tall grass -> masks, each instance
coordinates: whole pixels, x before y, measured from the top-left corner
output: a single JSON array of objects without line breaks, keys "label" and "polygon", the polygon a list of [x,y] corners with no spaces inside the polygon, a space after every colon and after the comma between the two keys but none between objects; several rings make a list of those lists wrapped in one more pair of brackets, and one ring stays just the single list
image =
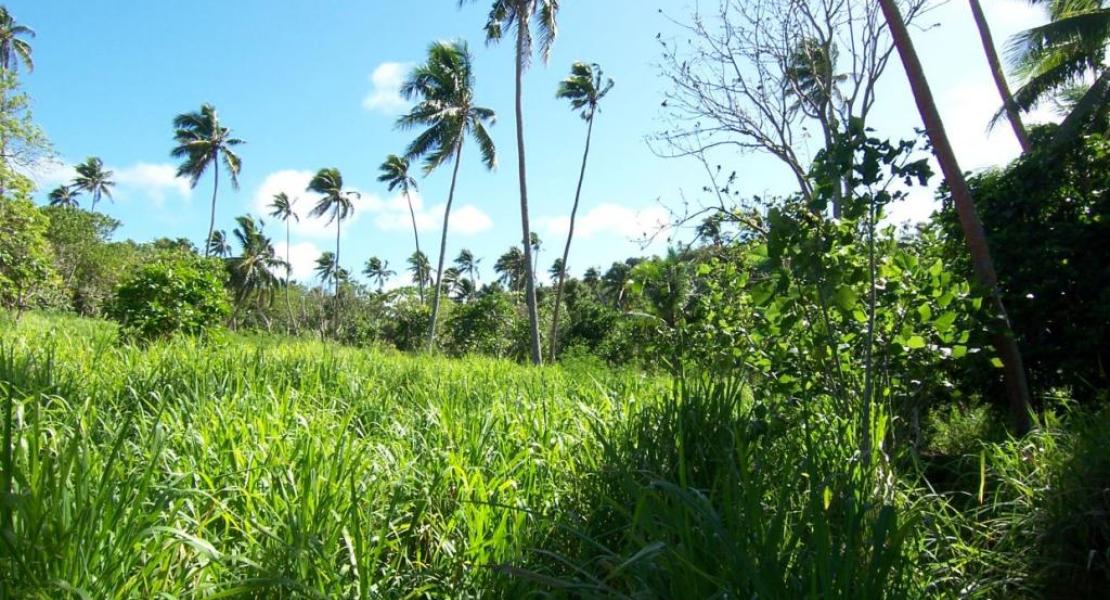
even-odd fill
[{"label": "tall grass", "polygon": [[[450,360],[362,350],[284,338],[179,339],[138,348],[119,344],[111,324],[33,313],[0,331],[0,398],[3,420],[0,483],[0,598],[414,598],[519,597],[750,598],[1099,597],[1110,573],[1110,412],[1049,417],[1038,434],[1019,441],[995,433],[988,412],[946,413],[929,452],[886,456],[877,443],[868,461],[858,456],[859,417],[834,398],[771,398],[741,381],[694,377],[671,381],[587,365],[534,369],[488,359]],[[871,438],[886,439],[887,415],[879,410]]]},{"label": "tall grass", "polygon": [[357,351],[304,342],[265,347],[235,341],[205,346],[182,340],[141,349],[113,346],[107,326],[29,318],[19,333],[0,342],[0,389],[6,412],[4,535],[0,580],[6,596],[124,598],[190,593],[206,597],[384,597],[481,595],[505,578],[490,566],[513,562],[529,544],[534,515],[558,511],[574,478],[575,456],[591,438],[588,415],[608,415],[616,401],[656,394],[657,382],[632,375],[566,373],[556,370],[530,370],[491,360],[444,361]]}]

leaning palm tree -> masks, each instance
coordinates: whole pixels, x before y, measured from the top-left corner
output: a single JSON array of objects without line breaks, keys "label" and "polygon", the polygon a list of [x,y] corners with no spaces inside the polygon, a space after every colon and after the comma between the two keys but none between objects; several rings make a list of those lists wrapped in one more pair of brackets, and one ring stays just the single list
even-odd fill
[{"label": "leaning palm tree", "polygon": [[411,275],[412,282],[422,288],[433,284],[430,261],[424,252],[414,252],[406,261],[409,266],[408,270]]},{"label": "leaning palm tree", "polygon": [[579,111],[580,116],[587,122],[587,134],[578,183],[570,217],[568,234],[562,257],[558,263],[560,267],[557,278],[556,296],[550,338],[549,361],[553,362],[556,356],[558,327],[567,265],[589,155],[595,118],[599,110],[599,103],[615,85],[612,79],[605,79],[602,69],[596,64],[591,65],[577,62],[572,67],[570,76],[560,83],[557,93],[558,98],[569,100],[573,110]]},{"label": "leaning palm tree", "polygon": [[51,206],[56,206],[70,208],[76,208],[79,204],[78,200],[79,192],[75,187],[67,185],[60,185],[49,193],[48,199]]},{"label": "leaning palm tree", "polygon": [[1023,153],[1030,151],[1030,142],[1019,109],[1015,103],[993,40],[993,36],[979,0],[969,0],[970,7],[991,72],[996,87],[1003,103],[1003,108],[1021,148]]},{"label": "leaning palm tree", "polygon": [[[539,365],[543,361],[540,341],[538,308],[535,290],[535,280],[532,255],[529,214],[523,116],[523,74],[531,62],[533,51],[533,20],[539,37],[539,49],[543,61],[548,62],[557,31],[558,0],[494,0],[485,29],[488,42],[493,43],[501,40],[504,32],[515,30],[516,36],[515,85],[515,107],[522,234],[521,241],[524,251],[527,274],[526,289],[526,301],[528,306],[532,363]],[[460,6],[468,0],[459,0]]]},{"label": "leaning palm tree", "polygon": [[375,256],[368,259],[363,272],[371,281],[376,281],[379,293],[383,290],[385,281],[397,273],[389,269],[389,263]]},{"label": "leaning palm tree", "polygon": [[226,234],[225,230],[214,230],[207,242],[207,255],[223,258],[227,258],[231,255],[232,249]]},{"label": "leaning palm tree", "polygon": [[17,23],[5,6],[0,6],[0,70],[4,73],[15,72],[21,63],[29,71],[33,71],[32,47],[26,38],[35,38],[35,32],[28,27]]},{"label": "leaning palm tree", "polygon": [[336,223],[336,247],[334,255],[336,266],[333,273],[335,280],[335,322],[338,327],[339,320],[339,278],[341,270],[340,263],[340,247],[342,222],[352,214],[354,210],[352,198],[361,198],[360,193],[353,191],[347,191],[343,189],[343,179],[339,170],[335,168],[325,168],[319,170],[310,182],[306,190],[323,195],[310,212],[310,216],[317,217],[328,216],[327,224]]},{"label": "leaning palm tree", "polygon": [[337,263],[335,253],[330,251],[325,251],[316,259],[314,271],[322,286],[332,283],[338,288],[338,284],[340,277],[340,270]]},{"label": "leaning palm tree", "polygon": [[479,266],[481,259],[475,257],[469,249],[463,248],[455,259],[454,263],[461,273],[466,274],[476,285],[479,280]]},{"label": "leaning palm tree", "polygon": [[286,233],[285,281],[284,281],[286,305],[291,324],[294,321],[290,298],[291,268],[291,221],[299,222],[299,217],[294,208],[298,198],[290,198],[284,191],[274,195],[270,206],[270,216],[279,219],[285,223]]},{"label": "leaning palm tree", "polygon": [[445,210],[427,343],[429,349],[434,345],[440,302],[449,221],[465,139],[469,134],[477,144],[484,165],[491,170],[496,167],[496,149],[487,129],[495,121],[495,113],[490,109],[477,106],[474,100],[474,77],[471,54],[465,42],[452,42],[438,42],[429,47],[427,63],[414,68],[400,90],[405,99],[417,101],[410,113],[398,118],[398,126],[404,129],[426,127],[407,148],[406,158],[412,159],[420,157],[424,159],[424,174],[429,174],[441,165],[455,161]]},{"label": "leaning palm tree", "polygon": [[1106,0],[1033,0],[1034,4],[1048,5],[1051,22],[1018,34],[1011,42],[1011,59],[1024,82],[1013,96],[1013,103],[1024,112],[1030,110],[1043,100],[1078,89],[1077,98],[1058,130],[1056,140],[1063,141],[1074,138],[1088,124],[1094,122],[1105,128],[1104,118],[1110,108],[1110,64],[1106,59],[1110,46],[1110,6]]},{"label": "leaning palm tree", "polygon": [[[411,192],[418,189],[417,182],[409,173],[410,162],[407,158],[395,155],[389,155],[379,168],[380,172],[378,181],[387,184],[388,190],[392,192],[399,189],[406,200],[410,213],[416,251],[420,252],[419,236],[414,207],[412,201]],[[424,303],[424,288],[421,284],[419,291],[421,302]]]},{"label": "leaning palm tree", "polygon": [[215,226],[216,205],[219,183],[219,166],[221,159],[228,171],[233,189],[238,189],[238,178],[242,164],[241,158],[234,152],[234,147],[243,144],[243,140],[231,136],[231,130],[221,125],[215,106],[205,103],[198,112],[180,114],[174,118],[173,123],[175,130],[174,138],[177,145],[171,152],[171,156],[184,160],[178,167],[177,176],[189,178],[191,187],[195,188],[199,180],[210,165],[213,169],[213,191],[210,215],[210,225],[206,239],[210,238]]},{"label": "leaning palm tree", "polygon": [[89,193],[92,198],[90,211],[95,211],[97,203],[104,197],[112,199],[111,189],[116,183],[110,179],[115,175],[113,171],[105,170],[102,160],[97,157],[90,157],[84,162],[79,164],[74,168],[77,174],[73,181],[72,186],[78,190]]},{"label": "leaning palm tree", "polygon": [[[949,189],[970,251],[972,268],[979,285],[989,295],[996,321],[992,338],[992,343],[1002,362],[1012,415],[1017,430],[1021,435],[1031,428],[1029,391],[1021,355],[1011,328],[998,285],[998,281],[982,223],[980,219],[969,187],[951,146],[921,63],[895,0],[878,0],[894,43],[902,62],[922,120]],[[870,448],[868,442],[861,446],[865,456],[869,456]],[[871,396],[869,389],[865,394],[865,406],[870,406]]]},{"label": "leaning palm tree", "polygon": [[263,305],[272,303],[275,288],[281,283],[275,272],[286,267],[286,262],[277,256],[271,241],[262,231],[263,223],[249,216],[241,216],[236,218],[238,226],[233,233],[240,246],[240,255],[232,258],[228,262],[231,284],[234,294],[236,315],[245,308],[247,301],[253,298],[255,307],[269,328],[269,321],[261,311]]},{"label": "leaning palm tree", "polygon": [[526,287],[526,279],[528,271],[528,263],[525,255],[519,246],[514,246],[498,258],[493,267],[498,276],[498,280],[510,290],[516,292],[523,291]]}]

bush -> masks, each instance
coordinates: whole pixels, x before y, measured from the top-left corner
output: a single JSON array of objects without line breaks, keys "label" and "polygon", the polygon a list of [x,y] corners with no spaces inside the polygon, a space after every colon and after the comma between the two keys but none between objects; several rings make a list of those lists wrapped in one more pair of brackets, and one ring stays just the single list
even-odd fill
[{"label": "bush", "polygon": [[169,253],[142,268],[118,287],[110,311],[110,316],[121,324],[121,330],[126,337],[142,340],[168,337],[175,334],[202,335],[219,326],[230,315],[230,306],[223,280],[224,269],[218,260],[201,258],[191,255]]},{"label": "bush", "polygon": [[507,294],[497,291],[480,295],[475,301],[457,306],[446,323],[448,333],[444,349],[450,354],[456,356],[478,353],[499,357],[506,357],[511,349],[516,310]]}]

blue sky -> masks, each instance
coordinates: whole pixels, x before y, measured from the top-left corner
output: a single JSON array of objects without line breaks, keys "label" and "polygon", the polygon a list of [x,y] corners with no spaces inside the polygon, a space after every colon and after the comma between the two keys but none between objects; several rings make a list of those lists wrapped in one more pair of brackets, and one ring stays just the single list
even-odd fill
[{"label": "blue sky", "polygon": [[[476,57],[478,102],[496,110],[500,169],[490,174],[480,167],[473,149],[464,159],[448,245],[449,259],[465,246],[484,258],[483,273],[488,279],[495,258],[520,239],[513,112],[512,45],[485,47],[482,36],[485,1],[456,11],[454,0],[325,0],[195,0],[187,3],[151,0],[8,0],[7,6],[17,19],[35,29],[35,72],[24,77],[36,118],[52,140],[61,164],[39,170],[40,197],[68,176],[70,165],[94,154],[103,158],[119,182],[115,201],[102,209],[125,223],[117,235],[142,241],[162,236],[186,236],[198,244],[206,234],[212,181],[207,175],[194,190],[172,176],[172,116],[213,102],[226,125],[249,143],[241,149],[244,165],[238,192],[221,180],[216,227],[230,229],[237,214],[259,214],[272,193],[283,190],[302,197],[300,211],[306,213],[311,200],[302,187],[315,169],[334,165],[363,197],[343,235],[344,266],[358,270],[370,255],[381,256],[398,272],[413,249],[407,208],[375,181],[377,166],[388,153],[400,153],[413,134],[392,127],[397,114],[406,108],[394,95],[397,81],[435,39],[467,39]],[[564,0],[560,34],[548,67],[537,62],[526,78],[526,134],[533,223],[545,244],[540,259],[545,271],[561,250],[585,135],[584,124],[553,92],[575,59],[597,62],[618,82],[598,119],[571,266],[575,273],[631,255],[663,251],[666,235],[645,251],[634,240],[681,207],[680,191],[694,198],[704,183],[697,163],[653,157],[643,139],[658,128],[663,88],[655,67],[660,52],[654,35],[669,28],[659,9],[680,17],[688,12],[689,0]],[[987,136],[985,125],[998,104],[966,4],[952,1],[928,14],[929,26],[913,32],[964,168],[978,169],[1013,158],[1018,148],[1004,126]],[[887,137],[906,137],[920,124],[899,64],[890,64],[872,123]],[[741,191],[748,195],[791,191],[790,176],[767,157],[731,154],[717,158],[739,173]],[[421,244],[434,259],[450,172],[446,168],[420,181]],[[293,233],[294,275],[306,278],[316,255],[334,245],[334,227],[304,219]],[[988,0],[985,7],[998,40],[1043,20],[1038,11],[1017,0]],[[920,218],[932,209],[927,192],[894,209],[896,219]],[[268,218],[267,229],[284,253],[284,230]]]}]

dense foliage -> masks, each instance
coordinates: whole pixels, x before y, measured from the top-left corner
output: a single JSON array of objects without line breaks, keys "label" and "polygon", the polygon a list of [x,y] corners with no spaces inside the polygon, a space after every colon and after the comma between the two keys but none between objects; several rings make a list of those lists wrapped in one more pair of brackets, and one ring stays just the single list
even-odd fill
[{"label": "dense foliage", "polygon": [[219,265],[209,260],[170,252],[145,265],[118,286],[110,311],[110,316],[120,323],[122,334],[141,340],[149,340],[178,334],[201,335],[221,326],[231,312],[223,282],[224,274]]},{"label": "dense foliage", "polygon": [[[1000,275],[1000,281],[1035,389],[1045,393],[1065,387],[1077,399],[1105,398],[1110,386],[1110,237],[1110,137],[1094,135],[1065,148],[1040,146],[1040,150],[1022,157],[1004,169],[990,170],[971,179],[977,203],[985,221]],[[949,252],[948,264],[956,265],[966,276],[967,268],[953,216],[950,211],[944,214]],[[1041,137],[1052,135],[1050,129],[1037,132]]]}]

